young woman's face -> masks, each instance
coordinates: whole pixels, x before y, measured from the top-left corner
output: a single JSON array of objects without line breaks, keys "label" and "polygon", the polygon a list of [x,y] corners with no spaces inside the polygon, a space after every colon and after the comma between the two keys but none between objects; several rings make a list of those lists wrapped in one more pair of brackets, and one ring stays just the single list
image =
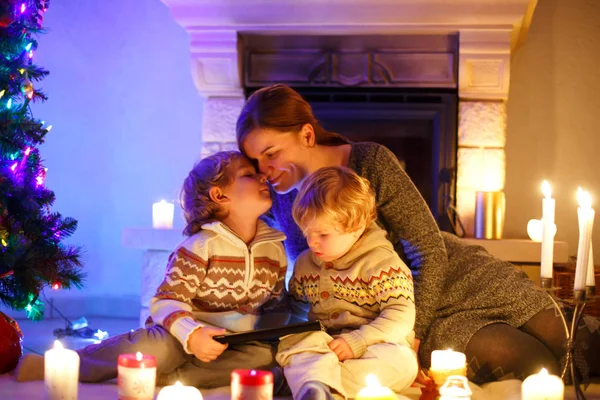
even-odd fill
[{"label": "young woman's face", "polygon": [[283,194],[299,187],[304,178],[308,175],[309,146],[303,143],[302,132],[298,133],[289,132],[285,133],[266,128],[259,128],[249,133],[243,143],[243,150],[250,158],[257,162],[259,170],[265,175],[268,181],[277,193]]}]

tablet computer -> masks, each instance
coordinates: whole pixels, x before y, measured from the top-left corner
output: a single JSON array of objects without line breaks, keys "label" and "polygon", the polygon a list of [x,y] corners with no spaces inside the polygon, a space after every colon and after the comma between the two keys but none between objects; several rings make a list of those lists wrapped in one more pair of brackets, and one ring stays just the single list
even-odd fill
[{"label": "tablet computer", "polygon": [[309,321],[301,323],[292,324],[274,328],[269,328],[243,332],[214,336],[213,339],[218,342],[224,344],[234,345],[252,341],[264,341],[275,340],[283,336],[291,334],[312,331],[324,331],[326,330],[320,321]]}]

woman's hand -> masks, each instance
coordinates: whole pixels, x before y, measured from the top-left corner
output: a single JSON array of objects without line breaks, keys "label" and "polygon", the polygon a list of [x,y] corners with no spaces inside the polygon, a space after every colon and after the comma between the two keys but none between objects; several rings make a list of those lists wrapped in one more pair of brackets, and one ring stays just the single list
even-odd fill
[{"label": "woman's hand", "polygon": [[420,343],[420,339],[415,338],[413,347],[417,355],[418,369],[417,378],[416,376],[415,380],[411,386],[414,387],[419,387],[419,385],[427,386],[432,383],[432,379],[426,375],[424,371],[421,369],[420,364],[418,360],[418,355]]},{"label": "woman's hand", "polygon": [[216,360],[219,355],[221,355],[228,346],[227,344],[222,344],[214,340],[213,341],[213,336],[225,334],[226,330],[221,328],[207,327],[203,327],[195,330],[190,336],[188,342],[189,348],[195,356],[197,358],[201,361],[208,363],[208,362]]},{"label": "woman's hand", "polygon": [[336,338],[328,344],[329,347],[337,356],[340,362],[348,359],[353,359],[354,357],[353,351],[346,341],[342,338]]}]

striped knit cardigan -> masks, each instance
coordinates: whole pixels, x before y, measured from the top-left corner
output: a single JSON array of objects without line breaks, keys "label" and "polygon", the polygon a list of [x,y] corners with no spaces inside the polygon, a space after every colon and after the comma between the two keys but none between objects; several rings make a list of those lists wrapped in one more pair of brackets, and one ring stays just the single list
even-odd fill
[{"label": "striped knit cardigan", "polygon": [[191,353],[188,347],[189,336],[197,329],[204,326],[222,327],[234,333],[264,327],[286,324],[289,318],[284,281],[287,267],[286,256],[282,242],[286,236],[259,220],[256,237],[248,245],[222,222],[215,222],[203,225],[202,230],[185,240],[170,256],[165,277],[151,302],[151,316],[154,323],[161,325],[180,341],[185,351]]}]

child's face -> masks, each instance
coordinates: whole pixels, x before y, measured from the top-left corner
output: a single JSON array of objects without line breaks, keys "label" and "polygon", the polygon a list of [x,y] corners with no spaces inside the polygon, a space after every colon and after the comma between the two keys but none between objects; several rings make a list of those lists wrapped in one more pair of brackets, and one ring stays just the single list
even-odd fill
[{"label": "child's face", "polygon": [[256,214],[256,218],[268,211],[272,204],[269,188],[264,175],[257,173],[255,168],[248,159],[244,158],[231,165],[232,169],[233,178],[230,184],[223,188],[223,192],[230,201],[229,205],[230,209],[235,209],[236,214]]},{"label": "child's face", "polygon": [[326,217],[315,217],[308,225],[305,229],[305,235],[309,246],[312,252],[319,258],[324,261],[333,261],[341,257],[347,253],[364,231],[364,227],[352,232],[343,232],[341,226]]}]

